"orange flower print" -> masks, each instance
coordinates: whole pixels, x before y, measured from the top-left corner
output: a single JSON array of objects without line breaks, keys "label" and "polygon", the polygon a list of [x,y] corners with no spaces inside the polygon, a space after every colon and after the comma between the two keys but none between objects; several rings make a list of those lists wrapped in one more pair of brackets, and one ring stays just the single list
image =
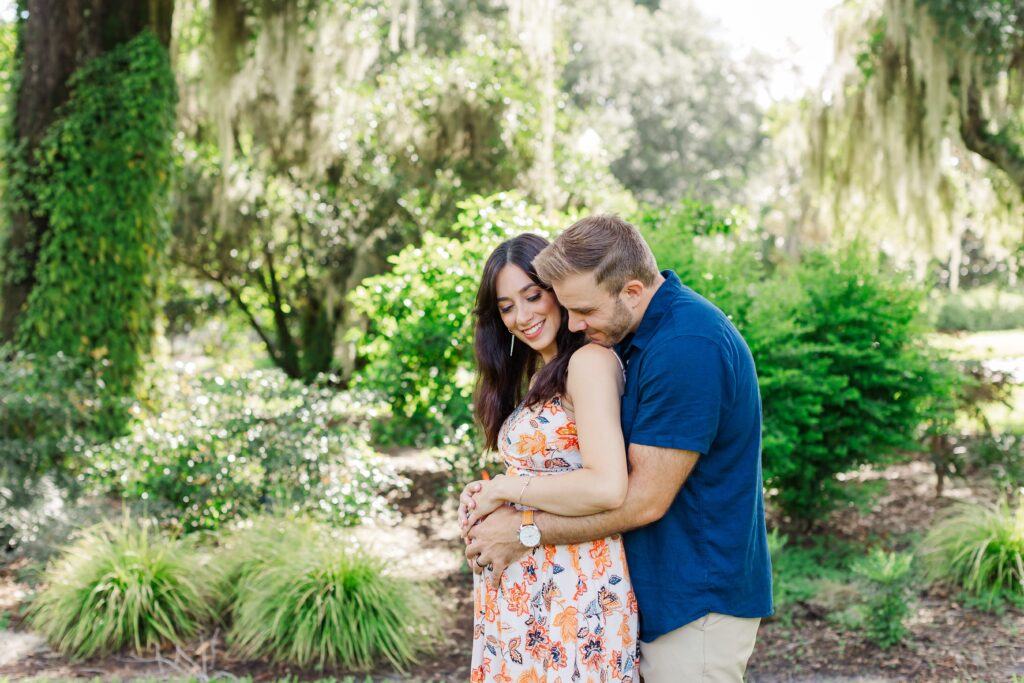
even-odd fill
[{"label": "orange flower print", "polygon": [[579,444],[576,426],[574,422],[569,422],[565,425],[557,428],[556,432],[558,443],[559,450],[570,450],[578,448]]},{"label": "orange flower print", "polygon": [[516,446],[517,450],[520,455],[536,455],[544,453],[547,447],[546,437],[543,432],[538,430],[530,434],[522,434]]},{"label": "orange flower print", "polygon": [[634,592],[630,589],[627,594],[627,607],[629,614],[638,614],[639,610],[637,601]]},{"label": "orange flower print", "polygon": [[530,670],[521,674],[516,683],[542,683],[541,679],[538,674],[535,668],[531,666]]},{"label": "orange flower print", "polygon": [[554,565],[554,560],[557,551],[557,547],[553,545],[543,545],[545,556],[541,571],[548,571],[552,569]]},{"label": "orange flower print", "polygon": [[509,609],[514,613],[521,616],[525,615],[529,612],[528,603],[530,595],[526,588],[525,583],[514,583],[507,597]]},{"label": "orange flower print", "polygon": [[577,587],[573,599],[578,600],[587,592],[588,588],[585,576],[581,574],[578,578]]},{"label": "orange flower print", "polygon": [[567,655],[565,649],[561,643],[555,642],[549,646],[547,654],[547,665],[550,669],[557,670],[567,667]]},{"label": "orange flower print", "polygon": [[494,676],[492,680],[498,683],[512,683],[513,679],[508,673],[508,666],[506,662],[502,662],[501,671]]},{"label": "orange flower print", "polygon": [[584,640],[581,650],[582,658],[588,669],[596,670],[601,668],[605,660],[603,639],[599,636],[592,634]]},{"label": "orange flower print", "polygon": [[571,641],[575,639],[578,627],[578,610],[575,606],[570,606],[556,616],[552,622],[552,626],[557,627],[561,629],[561,641]]},{"label": "orange flower print", "polygon": [[520,566],[522,567],[524,576],[529,584],[535,583],[537,580],[537,565],[536,561],[532,555],[528,555],[525,559],[520,562]]},{"label": "orange flower print", "polygon": [[[473,659],[469,667],[471,683],[570,683],[570,678],[579,683],[637,683],[637,604],[631,586],[621,537],[617,535],[598,541],[569,545],[547,545],[516,560],[504,572],[497,587],[480,575],[474,579]],[[497,444],[508,476],[546,476],[572,471],[583,466],[577,426],[557,396],[542,406],[517,407],[503,425]]]},{"label": "orange flower print", "polygon": [[591,577],[596,578],[604,575],[606,569],[612,566],[608,544],[605,540],[596,540],[591,545],[589,553],[594,562],[594,571]]},{"label": "orange flower print", "polygon": [[617,633],[622,639],[623,646],[628,647],[633,642],[629,619],[622,619]]},{"label": "orange flower print", "polygon": [[543,626],[535,623],[527,629],[525,648],[531,655],[534,659],[542,659],[543,654],[550,642],[548,635]]}]

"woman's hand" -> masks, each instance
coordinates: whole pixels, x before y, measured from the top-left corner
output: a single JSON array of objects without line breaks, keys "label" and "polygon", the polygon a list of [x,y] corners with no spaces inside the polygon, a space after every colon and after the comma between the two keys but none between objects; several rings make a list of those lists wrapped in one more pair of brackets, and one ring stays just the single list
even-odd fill
[{"label": "woman's hand", "polygon": [[510,500],[508,491],[510,478],[505,475],[499,475],[489,481],[475,482],[480,484],[479,490],[471,496],[473,505],[470,509],[465,528],[466,531],[483,518]]}]

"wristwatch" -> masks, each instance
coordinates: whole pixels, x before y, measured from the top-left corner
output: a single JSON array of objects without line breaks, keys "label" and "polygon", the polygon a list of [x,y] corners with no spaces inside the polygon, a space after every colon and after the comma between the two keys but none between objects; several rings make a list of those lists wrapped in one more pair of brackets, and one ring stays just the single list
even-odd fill
[{"label": "wristwatch", "polygon": [[529,548],[535,548],[540,544],[541,538],[541,534],[539,528],[534,522],[534,510],[524,510],[522,513],[522,521],[519,530],[519,541],[525,546]]}]

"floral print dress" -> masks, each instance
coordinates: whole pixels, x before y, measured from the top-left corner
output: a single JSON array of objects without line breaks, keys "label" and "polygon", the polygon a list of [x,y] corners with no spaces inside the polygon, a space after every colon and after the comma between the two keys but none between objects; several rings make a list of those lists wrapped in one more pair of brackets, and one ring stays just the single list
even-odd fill
[{"label": "floral print dress", "polygon": [[[637,647],[638,608],[629,580],[622,537],[616,536],[575,545],[540,545],[504,571],[498,588],[489,587],[490,570],[476,575],[474,585],[474,634],[471,681],[505,683],[631,682],[639,679]],[[518,407],[505,422],[499,434],[499,447],[510,476],[546,476],[569,472],[582,466],[575,422],[569,418],[557,397],[538,408]]]}]

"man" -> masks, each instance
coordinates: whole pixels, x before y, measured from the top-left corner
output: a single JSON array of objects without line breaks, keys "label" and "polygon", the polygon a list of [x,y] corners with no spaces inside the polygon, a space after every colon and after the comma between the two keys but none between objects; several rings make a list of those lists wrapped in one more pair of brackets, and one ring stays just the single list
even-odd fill
[{"label": "man", "polygon": [[[620,509],[585,517],[564,517],[538,512],[533,521],[543,544],[579,543],[624,531],[630,575],[640,608],[641,671],[647,683],[674,681],[741,681],[755,640],[760,619],[773,613],[770,563],[764,517],[760,453],[761,405],[754,364],[746,343],[725,315],[668,271],[659,273],[651,250],[635,227],[613,215],[588,216],[570,227],[533,261],[539,275],[553,286],[561,304],[568,310],[570,330],[583,331],[592,342],[615,348],[627,368],[621,418],[630,470],[627,499]],[[493,564],[496,577],[527,550],[520,541],[521,514],[506,506],[496,511],[468,531],[466,556],[474,566]]]}]

